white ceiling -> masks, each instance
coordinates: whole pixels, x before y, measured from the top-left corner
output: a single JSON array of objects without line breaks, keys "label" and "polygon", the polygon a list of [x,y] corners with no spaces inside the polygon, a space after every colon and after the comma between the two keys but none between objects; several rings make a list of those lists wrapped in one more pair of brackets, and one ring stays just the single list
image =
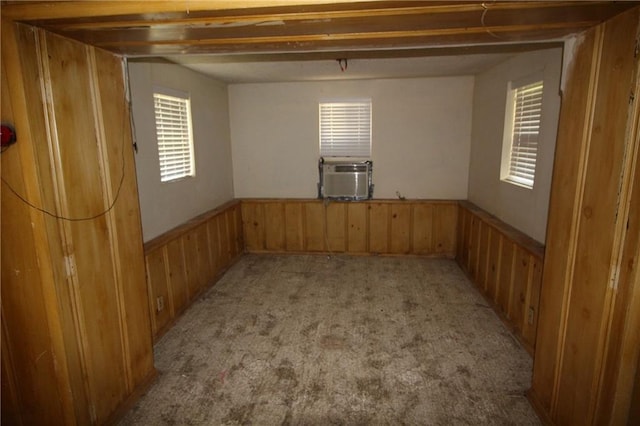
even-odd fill
[{"label": "white ceiling", "polygon": [[223,62],[217,56],[193,56],[183,55],[166,57],[166,59],[229,84],[238,83],[333,80],[358,79],[408,78],[423,77],[471,75],[480,73],[493,66],[510,58],[514,53],[502,53],[476,54],[398,58],[366,59],[349,59],[345,70],[341,71],[339,63],[334,59],[316,60],[280,61],[265,62],[261,61],[246,61],[234,62],[227,57]]}]

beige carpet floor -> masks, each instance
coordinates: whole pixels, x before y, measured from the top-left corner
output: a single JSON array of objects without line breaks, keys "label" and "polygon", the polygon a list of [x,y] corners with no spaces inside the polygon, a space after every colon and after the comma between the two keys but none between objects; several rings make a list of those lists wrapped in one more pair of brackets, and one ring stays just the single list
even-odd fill
[{"label": "beige carpet floor", "polygon": [[189,309],[155,346],[155,362],[160,374],[155,384],[122,420],[121,425],[284,425],[534,425],[541,424],[523,394],[530,385],[531,359],[452,260],[440,259],[375,257],[246,255],[213,287]]}]

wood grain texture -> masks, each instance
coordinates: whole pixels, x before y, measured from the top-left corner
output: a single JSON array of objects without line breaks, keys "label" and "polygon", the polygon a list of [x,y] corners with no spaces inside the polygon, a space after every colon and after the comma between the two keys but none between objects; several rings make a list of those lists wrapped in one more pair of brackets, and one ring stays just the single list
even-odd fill
[{"label": "wood grain texture", "polygon": [[577,33],[632,6],[621,3],[597,2],[528,2],[506,1],[488,5],[480,1],[460,2],[400,2],[396,1],[356,2],[336,2],[297,0],[289,3],[253,1],[240,5],[229,1],[199,2],[143,2],[123,5],[117,2],[70,2],[50,4],[39,2],[28,7],[18,4],[3,5],[3,14],[40,26],[49,30],[120,54],[139,55],[162,55],[186,53],[245,54],[303,51],[308,59],[319,58],[312,53],[343,52],[364,49],[372,51],[369,55],[388,55],[397,47],[423,49],[427,46],[437,47],[481,43],[496,45],[496,38],[516,42],[560,39],[565,35]]},{"label": "wood grain texture", "polygon": [[638,65],[635,57],[640,11],[635,8],[590,31],[576,52],[572,75],[561,114],[555,167],[559,178],[554,179],[551,202],[552,214],[549,219],[549,255],[545,260],[540,310],[537,338],[542,345],[536,352],[531,398],[544,416],[559,424],[625,424],[629,420],[633,386],[631,376],[637,365],[638,334],[623,331],[639,325],[638,300],[632,296],[637,283],[623,268],[624,252],[628,261],[638,254],[638,236],[629,213],[633,204],[638,145],[637,133],[638,113],[637,101],[632,95],[638,88]]},{"label": "wood grain texture", "polygon": [[[203,214],[146,243],[145,248],[145,257],[147,264],[160,261],[156,259],[162,253],[168,276],[168,288],[165,292],[161,282],[163,278],[161,273],[147,274],[147,285],[149,293],[149,307],[151,315],[162,319],[153,330],[153,338],[157,339],[165,333],[185,310],[200,294],[208,289],[244,252],[237,246],[242,240],[242,212],[249,212],[253,220],[258,218],[254,210],[241,209],[240,202],[229,202],[218,208]],[[157,297],[165,297],[165,309],[157,312]],[[255,227],[252,229],[265,229]]]},{"label": "wood grain texture", "polygon": [[[16,237],[13,242],[36,243],[29,249],[38,260],[29,286],[41,293],[28,295],[28,304],[8,303],[16,294],[5,278],[3,255],[3,324],[7,338],[6,356],[13,360],[11,370],[21,421],[27,423],[104,423],[154,375],[151,341],[151,324],[148,312],[139,308],[148,305],[138,201],[123,74],[122,60],[102,51],[35,29],[3,22],[3,90],[12,94],[9,106],[3,103],[3,113],[20,108],[20,118],[16,123],[21,135],[18,161],[6,165],[9,152],[3,153],[3,178],[13,178],[17,192],[49,213],[43,214],[21,203],[29,222],[22,222],[5,213],[5,206],[21,211],[3,196],[3,221],[27,238]],[[45,349],[32,359],[13,336],[19,330],[20,340],[27,342],[26,348],[43,340],[37,333],[26,332],[30,325],[18,323],[23,314],[38,322],[37,327],[49,334]],[[31,363],[38,368],[38,383],[29,383],[28,371],[22,371],[21,365]],[[21,52],[12,58],[8,68],[5,52]],[[47,371],[47,360],[55,362],[55,371]],[[107,121],[121,131],[107,132]],[[19,165],[29,157],[27,169]],[[3,240],[10,232],[3,227]],[[32,409],[24,403],[39,406]]]},{"label": "wood grain texture", "polygon": [[[457,226],[458,220],[457,201],[381,200],[359,202],[325,202],[318,200],[306,200],[242,199],[242,208],[246,247],[248,252],[284,252],[299,253],[312,252],[399,255],[403,254],[454,257],[457,245]],[[271,235],[277,235],[277,244],[270,243]],[[275,219],[266,218],[270,213]],[[284,210],[284,221],[280,218]]]},{"label": "wood grain texture", "polygon": [[460,266],[484,295],[487,300],[529,352],[533,353],[536,344],[535,337],[537,325],[541,279],[541,269],[544,253],[543,246],[467,201],[459,203],[459,217],[465,217],[457,223],[467,229],[458,229],[464,236],[458,240],[466,246],[456,250],[463,256],[456,259]]}]

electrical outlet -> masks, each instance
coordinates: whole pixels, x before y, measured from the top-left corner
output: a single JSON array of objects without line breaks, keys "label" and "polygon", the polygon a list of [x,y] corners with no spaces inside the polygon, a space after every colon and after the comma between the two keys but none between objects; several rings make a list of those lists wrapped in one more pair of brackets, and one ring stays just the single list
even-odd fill
[{"label": "electrical outlet", "polygon": [[534,323],[534,314],[535,312],[533,307],[529,307],[528,314],[528,324],[531,325]]},{"label": "electrical outlet", "polygon": [[159,296],[156,301],[157,303],[157,312],[161,312],[164,308],[164,298],[163,296]]}]

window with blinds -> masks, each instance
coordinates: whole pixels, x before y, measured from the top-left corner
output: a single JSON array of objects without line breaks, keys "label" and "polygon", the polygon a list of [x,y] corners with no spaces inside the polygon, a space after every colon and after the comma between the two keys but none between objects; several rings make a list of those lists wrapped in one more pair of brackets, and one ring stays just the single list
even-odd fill
[{"label": "window with blinds", "polygon": [[153,94],[156,126],[161,182],[167,182],[195,175],[194,153],[193,146],[190,101],[188,95],[180,96],[172,96],[157,92]]},{"label": "window with blinds", "polygon": [[320,150],[320,157],[351,157],[370,158],[371,154],[371,100],[360,100],[359,101],[325,102],[319,104]]},{"label": "window with blinds", "polygon": [[509,155],[503,155],[502,179],[529,188],[533,188],[535,174],[542,109],[543,81],[537,82],[520,86],[510,90],[508,101],[506,122],[509,127],[505,129],[505,138],[503,152]]}]

